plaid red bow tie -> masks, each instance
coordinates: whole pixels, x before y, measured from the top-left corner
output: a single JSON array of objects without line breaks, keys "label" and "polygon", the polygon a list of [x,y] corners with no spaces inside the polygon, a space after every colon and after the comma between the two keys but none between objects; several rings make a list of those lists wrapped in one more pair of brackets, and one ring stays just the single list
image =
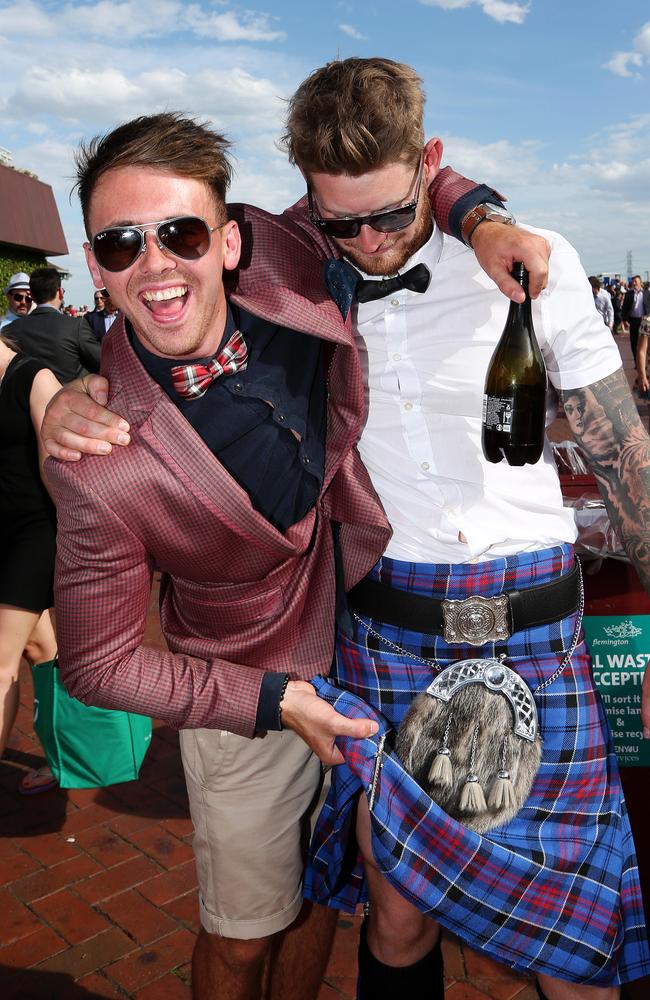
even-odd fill
[{"label": "plaid red bow tie", "polygon": [[240,331],[235,331],[218,355],[206,364],[192,364],[175,366],[171,368],[173,387],[180,396],[191,399],[199,398],[204,395],[212,382],[222,375],[231,374],[243,370],[247,367],[248,351],[246,343]]}]

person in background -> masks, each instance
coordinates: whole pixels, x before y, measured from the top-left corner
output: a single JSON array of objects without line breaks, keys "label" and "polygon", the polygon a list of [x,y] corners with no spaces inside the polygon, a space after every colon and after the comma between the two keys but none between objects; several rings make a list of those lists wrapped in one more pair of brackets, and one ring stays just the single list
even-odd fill
[{"label": "person in background", "polygon": [[12,275],[4,292],[8,300],[8,310],[0,319],[0,330],[16,320],[29,314],[32,304],[32,299],[30,289],[29,277],[24,271]]},{"label": "person in background", "polygon": [[641,323],[644,316],[650,313],[650,290],[644,289],[640,275],[636,275],[632,277],[631,285],[625,293],[622,304],[621,312],[622,322],[627,324],[629,328],[630,345],[635,363],[636,359],[637,342]]},{"label": "person in background", "polygon": [[[45,456],[41,445],[39,433],[45,407],[60,386],[52,372],[41,363],[18,352],[15,345],[4,334],[0,336],[0,544],[3,552],[0,561],[0,756],[5,749],[17,711],[19,699],[19,666],[24,653],[32,664],[51,659],[57,652],[50,612],[53,602],[53,583],[56,525],[55,510],[41,478],[41,463]],[[18,787],[23,794],[35,794],[57,785],[48,767],[27,773]]]},{"label": "person in background", "polygon": [[592,288],[595,307],[602,317],[606,326],[612,331],[614,324],[614,310],[611,297],[607,290],[603,289],[600,280],[595,276],[590,276],[588,280]]},{"label": "person in background", "polygon": [[650,399],[650,385],[648,367],[649,358],[648,355],[648,344],[650,337],[650,313],[643,317],[639,327],[637,346],[636,366],[637,374],[637,382],[639,393],[646,400]]},{"label": "person in background", "polygon": [[32,313],[17,320],[5,328],[6,335],[16,342],[22,350],[50,367],[61,383],[69,382],[73,379],[99,370],[100,358],[100,347],[85,318],[68,316],[63,313],[64,292],[59,271],[53,267],[43,267],[35,269],[30,278],[31,297],[37,305]]},{"label": "person in background", "polygon": [[[95,294],[96,309],[86,317],[89,324],[96,338],[100,343],[120,313],[115,306],[110,296],[108,289],[104,288]],[[96,304],[101,302],[100,307]]]}]

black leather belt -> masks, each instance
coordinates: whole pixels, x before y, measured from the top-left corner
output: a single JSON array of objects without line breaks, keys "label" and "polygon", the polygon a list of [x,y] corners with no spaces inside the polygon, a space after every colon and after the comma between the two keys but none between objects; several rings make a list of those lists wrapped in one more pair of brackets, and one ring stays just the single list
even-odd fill
[{"label": "black leather belt", "polygon": [[441,600],[399,590],[374,580],[364,579],[348,593],[349,608],[359,614],[389,624],[427,634],[440,634],[447,642],[482,645],[488,642],[506,639],[515,632],[560,620],[577,611],[580,601],[580,570],[577,562],[570,573],[548,583],[519,590],[508,591],[492,597],[472,596],[463,600]]}]

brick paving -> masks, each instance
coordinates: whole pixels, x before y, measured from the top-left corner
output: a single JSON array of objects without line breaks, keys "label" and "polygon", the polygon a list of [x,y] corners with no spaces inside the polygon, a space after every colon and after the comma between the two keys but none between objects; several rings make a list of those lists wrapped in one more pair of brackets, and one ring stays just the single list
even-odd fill
[{"label": "brick paving", "polygon": [[[24,770],[44,763],[32,726],[32,698],[30,674],[24,673],[19,718],[8,749],[0,764],[0,1000],[82,1000],[86,998],[117,998],[135,1000],[189,1000],[190,957],[198,924],[195,874],[190,843],[192,837],[176,733],[157,723],[139,781],[96,790],[58,790],[28,798],[17,795],[16,786]],[[529,981],[513,975],[484,956],[462,947],[454,938],[443,941],[448,1000],[535,1000],[536,993]],[[342,917],[319,1000],[353,1000],[359,917]],[[152,600],[147,642],[163,645]],[[633,998],[650,997],[647,981],[629,994]],[[558,422],[554,439],[566,438],[566,426]]]}]

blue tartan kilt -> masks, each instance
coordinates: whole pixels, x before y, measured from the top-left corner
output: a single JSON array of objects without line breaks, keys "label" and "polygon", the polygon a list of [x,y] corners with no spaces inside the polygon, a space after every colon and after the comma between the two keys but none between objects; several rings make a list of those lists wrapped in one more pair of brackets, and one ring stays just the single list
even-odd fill
[{"label": "blue tartan kilt", "polygon": [[[543,742],[542,764],[525,805],[511,821],[480,835],[450,817],[420,789],[390,748],[390,733],[399,725],[414,696],[429,686],[435,669],[419,659],[434,660],[442,666],[468,657],[505,655],[533,692],[557,670],[572,642],[578,618],[575,614],[562,621],[516,633],[509,640],[480,647],[446,644],[443,639],[351,616],[348,627],[340,633],[332,683],[318,678],[313,682],[320,695],[349,717],[375,717],[380,724],[379,734],[365,740],[339,739],[346,763],[333,769],[332,787],[313,836],[305,884],[306,898],[350,912],[366,898],[362,863],[353,837],[356,795],[375,786],[371,810],[374,855],[382,872],[405,898],[475,948],[518,971],[540,973],[574,982],[602,986],[626,982],[650,973],[650,958],[634,847],[605,712],[593,681],[589,656],[582,640],[558,678],[535,695]],[[507,590],[544,583],[573,568],[572,547],[559,547],[476,564],[423,566],[383,558],[369,576],[397,588],[439,598],[461,599],[477,592],[487,596]],[[380,736],[388,731],[389,737],[380,753]],[[407,651],[399,653],[386,640]]]}]

